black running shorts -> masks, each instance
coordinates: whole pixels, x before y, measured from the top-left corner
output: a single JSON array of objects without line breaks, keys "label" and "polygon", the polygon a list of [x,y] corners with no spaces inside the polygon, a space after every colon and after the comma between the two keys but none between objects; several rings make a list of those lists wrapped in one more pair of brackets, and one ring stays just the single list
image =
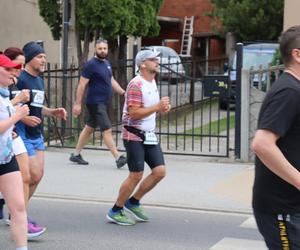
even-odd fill
[{"label": "black running shorts", "polygon": [[152,169],[156,167],[161,165],[165,165],[163,154],[160,145],[144,145],[143,142],[138,141],[134,141],[124,140],[124,145],[126,149],[127,155],[127,164],[130,172],[143,172],[144,170],[144,162],[146,162],[149,166]]},{"label": "black running shorts", "polygon": [[0,165],[0,176],[1,176],[8,173],[12,172],[19,171],[19,167],[17,162],[15,156],[14,156],[9,163],[3,164]]},{"label": "black running shorts", "polygon": [[86,104],[88,113],[87,119],[86,120],[86,124],[91,127],[94,128],[95,128],[99,127],[101,132],[111,128],[112,127],[111,122],[109,118],[107,110],[107,106],[104,104]]}]

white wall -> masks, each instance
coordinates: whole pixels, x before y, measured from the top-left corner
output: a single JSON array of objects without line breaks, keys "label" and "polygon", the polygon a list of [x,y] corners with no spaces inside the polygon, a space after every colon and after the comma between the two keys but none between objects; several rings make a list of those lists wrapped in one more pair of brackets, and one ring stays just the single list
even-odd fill
[{"label": "white wall", "polygon": [[47,61],[53,63],[59,62],[60,51],[59,46],[59,41],[54,41],[52,37],[51,33],[47,25],[39,15],[39,10],[37,0],[0,0],[0,21],[1,25],[0,32],[0,50],[3,50],[11,46],[18,47],[22,48],[24,44],[29,41],[42,40],[44,41],[44,45],[47,55]]},{"label": "white wall", "polygon": [[300,25],[300,13],[299,15],[300,7],[300,1],[298,0],[285,0],[284,11],[284,30],[285,30],[290,27],[296,25]]}]

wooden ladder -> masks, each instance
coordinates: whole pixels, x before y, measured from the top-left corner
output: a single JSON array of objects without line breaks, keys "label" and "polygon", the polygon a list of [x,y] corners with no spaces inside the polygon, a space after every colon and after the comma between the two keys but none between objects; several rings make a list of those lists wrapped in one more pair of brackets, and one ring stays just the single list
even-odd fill
[{"label": "wooden ladder", "polygon": [[193,30],[194,16],[189,17],[185,16],[184,21],[182,37],[181,43],[181,47],[180,56],[186,57],[191,55],[192,38]]}]

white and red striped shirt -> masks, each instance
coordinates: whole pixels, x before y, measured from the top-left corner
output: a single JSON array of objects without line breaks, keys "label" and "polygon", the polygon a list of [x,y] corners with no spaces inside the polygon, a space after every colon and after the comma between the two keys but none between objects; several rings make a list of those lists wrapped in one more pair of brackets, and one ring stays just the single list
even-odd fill
[{"label": "white and red striped shirt", "polygon": [[[139,107],[148,107],[152,106],[156,104],[160,101],[157,87],[156,83],[154,79],[150,82],[146,80],[139,75],[130,81],[127,87],[125,95],[125,101],[123,111],[123,115],[122,120],[123,126],[126,125],[131,126],[144,131],[155,131],[156,122],[155,124],[156,116],[156,112],[142,119],[136,120],[132,119],[129,115],[128,111],[128,107],[132,106]],[[142,141],[138,136],[133,134],[129,132],[123,128],[122,132],[124,140]]]}]

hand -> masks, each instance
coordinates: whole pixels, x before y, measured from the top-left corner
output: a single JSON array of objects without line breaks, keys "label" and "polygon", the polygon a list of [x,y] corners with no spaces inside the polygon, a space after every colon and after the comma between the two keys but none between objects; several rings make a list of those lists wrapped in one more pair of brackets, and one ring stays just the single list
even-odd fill
[{"label": "hand", "polygon": [[29,114],[29,107],[27,105],[23,105],[21,106],[16,106],[16,113],[15,113],[19,118],[20,119],[24,118],[25,117]]},{"label": "hand", "polygon": [[28,126],[33,127],[35,127],[41,123],[42,121],[41,119],[35,116],[27,116],[23,118],[22,121],[22,122]]},{"label": "hand", "polygon": [[13,84],[17,84],[18,80],[16,76],[13,76],[12,78],[12,82]]},{"label": "hand", "polygon": [[159,111],[161,112],[165,112],[164,109],[165,111],[170,104],[169,101],[169,97],[165,96],[167,97],[162,97],[158,105],[159,105]]},{"label": "hand", "polygon": [[171,105],[169,104],[165,106],[162,112],[164,113],[168,113],[171,109]]},{"label": "hand", "polygon": [[25,103],[29,101],[30,99],[30,90],[28,89],[22,89],[20,93],[17,97],[19,101],[17,102],[21,102]]},{"label": "hand", "polygon": [[79,116],[81,112],[81,105],[79,104],[74,104],[73,109],[73,113],[75,117]]},{"label": "hand", "polygon": [[67,118],[67,111],[63,108],[57,108],[52,111],[52,115],[58,118],[60,118],[64,120],[68,119]]}]

